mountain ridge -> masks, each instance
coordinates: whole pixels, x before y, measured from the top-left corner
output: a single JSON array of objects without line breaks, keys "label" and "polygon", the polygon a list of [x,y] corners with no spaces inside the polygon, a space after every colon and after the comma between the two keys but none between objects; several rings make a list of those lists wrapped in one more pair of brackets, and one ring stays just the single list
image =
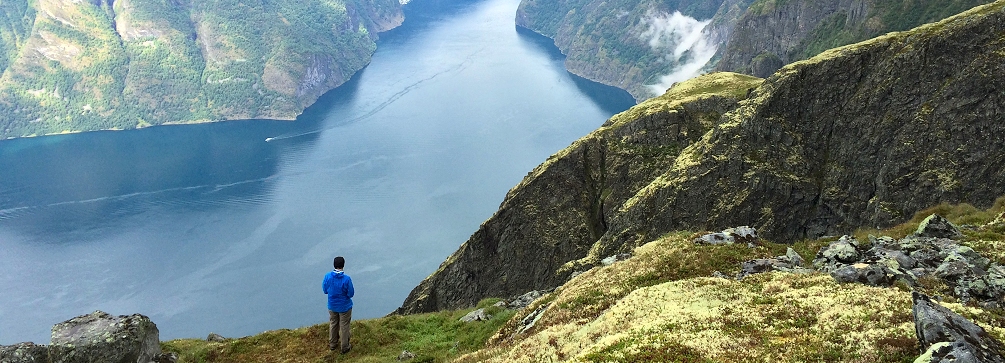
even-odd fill
[{"label": "mountain ridge", "polygon": [[[716,73],[678,84],[663,95],[612,118],[600,129],[553,156],[508,193],[499,211],[479,228],[442,266],[413,290],[398,312],[412,313],[467,306],[485,296],[507,296],[556,286],[576,271],[587,269],[604,257],[630,251],[639,244],[675,230],[714,230],[737,225],[753,225],[770,239],[782,242],[844,233],[861,226],[887,227],[909,218],[915,211],[942,202],[968,202],[985,208],[1005,191],[1002,154],[1005,149],[1005,126],[997,120],[1005,110],[1001,91],[1005,84],[1000,67],[1005,47],[1000,31],[1005,25],[1005,2],[999,1],[937,23],[824,52],[816,57],[788,65],[755,88],[731,74]],[[701,97],[674,99],[690,89],[710,89],[734,97],[730,107]],[[703,115],[711,116],[710,129],[697,136],[679,121],[686,114],[687,125],[700,124]],[[681,146],[677,140],[695,140]],[[596,135],[610,135],[605,142]]]}]

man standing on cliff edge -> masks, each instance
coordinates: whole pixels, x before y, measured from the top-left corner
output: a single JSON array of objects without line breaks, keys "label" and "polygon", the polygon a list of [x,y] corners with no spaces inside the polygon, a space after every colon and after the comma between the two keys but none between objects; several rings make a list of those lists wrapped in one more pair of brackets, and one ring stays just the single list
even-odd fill
[{"label": "man standing on cliff edge", "polygon": [[333,260],[334,270],[326,274],[323,281],[323,292],[328,295],[328,307],[330,320],[329,335],[329,348],[332,352],[339,346],[343,355],[351,350],[350,338],[350,325],[353,303],[351,299],[354,295],[354,290],[351,278],[343,272],[345,261],[341,255]]}]

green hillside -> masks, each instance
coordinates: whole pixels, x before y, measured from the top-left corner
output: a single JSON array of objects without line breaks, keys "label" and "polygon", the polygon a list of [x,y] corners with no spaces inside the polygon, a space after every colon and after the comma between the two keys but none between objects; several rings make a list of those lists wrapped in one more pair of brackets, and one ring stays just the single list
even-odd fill
[{"label": "green hillside", "polygon": [[355,1],[329,0],[294,1],[276,0],[127,0],[66,3],[58,0],[6,0],[0,4],[0,114],[0,138],[107,129],[128,129],[168,123],[184,123],[253,118],[292,119],[324,92],[347,81],[358,70],[365,66],[375,48],[376,33],[398,26],[403,19],[397,0]]}]

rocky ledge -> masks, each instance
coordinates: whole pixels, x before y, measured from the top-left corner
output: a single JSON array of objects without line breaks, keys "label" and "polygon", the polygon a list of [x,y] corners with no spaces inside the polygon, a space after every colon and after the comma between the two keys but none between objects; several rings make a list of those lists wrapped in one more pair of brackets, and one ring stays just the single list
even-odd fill
[{"label": "rocky ledge", "polygon": [[[954,296],[964,303],[974,303],[985,308],[998,309],[1005,308],[1005,268],[967,246],[961,244],[959,240],[963,235],[958,228],[941,216],[934,214],[924,220],[913,234],[899,240],[887,236],[877,237],[870,235],[867,241],[845,235],[819,250],[811,264],[816,270],[829,273],[835,280],[846,283],[857,282],[875,286],[891,286],[899,282],[914,289],[923,287],[923,279],[946,286]],[[804,266],[803,259],[790,248],[786,255],[768,259],[756,259],[743,263],[739,278],[766,271],[809,272],[815,271]],[[706,236],[695,241],[705,243]]]}]

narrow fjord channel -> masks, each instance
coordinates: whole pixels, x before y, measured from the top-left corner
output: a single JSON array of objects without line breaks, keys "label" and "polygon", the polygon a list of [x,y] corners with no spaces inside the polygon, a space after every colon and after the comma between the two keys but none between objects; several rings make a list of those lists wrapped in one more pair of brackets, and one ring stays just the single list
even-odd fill
[{"label": "narrow fjord channel", "polygon": [[357,290],[354,318],[373,318],[392,312],[414,286],[430,273],[495,211],[508,189],[548,156],[601,125],[605,119],[635,103],[627,93],[576,78],[563,69],[561,56],[546,38],[515,30],[513,18],[519,0],[483,0],[451,3],[417,0],[406,8],[406,24],[382,36],[371,64],[345,85],[325,95],[295,122],[254,120],[0,141],[0,329],[0,345],[26,341],[47,343],[52,324],[99,309],[114,314],[145,313],[159,326],[162,339],[206,336],[210,331],[234,337],[319,323],[328,319],[320,281],[336,254],[345,256]]}]

